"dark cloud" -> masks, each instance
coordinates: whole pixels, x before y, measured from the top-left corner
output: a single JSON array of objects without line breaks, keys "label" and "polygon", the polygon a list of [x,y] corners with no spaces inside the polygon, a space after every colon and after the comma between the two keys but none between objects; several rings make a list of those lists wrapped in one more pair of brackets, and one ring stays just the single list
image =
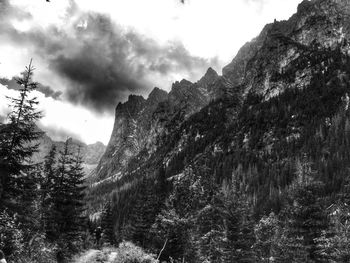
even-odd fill
[{"label": "dark cloud", "polygon": [[[53,27],[46,29],[37,29],[25,33],[17,31],[4,22],[0,22],[0,37],[5,36],[16,45],[25,45],[30,46],[35,54],[48,61],[50,69],[64,79],[66,88],[63,97],[74,103],[90,107],[99,112],[107,111],[111,112],[119,101],[125,100],[130,93],[147,94],[152,88],[163,84],[155,81],[161,79],[166,80],[168,76],[176,74],[186,76],[195,81],[209,66],[218,66],[218,61],[191,56],[181,43],[172,42],[162,46],[152,39],[121,27],[113,23],[109,17],[99,14],[88,13],[81,16],[74,22],[68,33]],[[75,12],[74,4],[72,4],[71,12]]]},{"label": "dark cloud", "polygon": [[139,35],[134,32],[121,33],[122,29],[112,23],[109,18],[101,15],[94,15],[90,14],[86,19],[88,27],[77,32],[77,39],[79,39],[79,46],[73,54],[66,54],[55,57],[51,61],[51,67],[61,75],[70,81],[71,87],[67,92],[68,97],[71,101],[90,105],[100,111],[107,109],[113,109],[118,101],[125,99],[131,93],[147,93],[156,83],[150,83],[146,78],[155,74],[165,75],[178,72],[194,74],[196,70],[208,67],[209,61],[200,58],[192,57],[184,47],[179,43],[172,43],[165,46],[161,46],[151,39],[144,36]]},{"label": "dark cloud", "polygon": [[[58,99],[59,99],[62,93],[61,91],[55,91],[48,86],[43,85],[39,83],[38,82],[37,89],[37,90],[45,95],[45,97],[50,97],[57,100]],[[9,89],[18,90],[20,86],[18,85],[15,77],[10,80],[5,78],[0,78],[0,84],[7,86]]]}]

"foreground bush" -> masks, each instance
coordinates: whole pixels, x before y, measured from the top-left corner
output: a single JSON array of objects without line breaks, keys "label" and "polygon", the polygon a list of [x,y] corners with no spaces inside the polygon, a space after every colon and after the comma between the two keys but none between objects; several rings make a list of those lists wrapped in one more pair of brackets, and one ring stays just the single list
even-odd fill
[{"label": "foreground bush", "polygon": [[38,234],[32,238],[28,244],[21,250],[21,253],[17,253],[13,255],[8,258],[10,262],[23,263],[57,263],[56,256],[57,250],[56,246],[51,244],[46,241],[44,235],[40,235]]},{"label": "foreground bush", "polygon": [[11,255],[15,256],[20,255],[23,251],[24,248],[23,243],[23,232],[21,231],[19,226],[14,216],[10,216],[7,212],[8,211],[2,211],[0,214],[0,248],[5,254],[6,255]]},{"label": "foreground bush", "polygon": [[118,249],[116,258],[114,259],[113,263],[156,263],[158,262],[153,256],[146,253],[140,248],[129,242],[125,242],[121,243]]},{"label": "foreground bush", "polygon": [[129,242],[122,242],[118,248],[105,248],[101,250],[91,250],[87,251],[75,259],[73,263],[134,263],[158,263],[154,256],[146,253],[140,248]]}]

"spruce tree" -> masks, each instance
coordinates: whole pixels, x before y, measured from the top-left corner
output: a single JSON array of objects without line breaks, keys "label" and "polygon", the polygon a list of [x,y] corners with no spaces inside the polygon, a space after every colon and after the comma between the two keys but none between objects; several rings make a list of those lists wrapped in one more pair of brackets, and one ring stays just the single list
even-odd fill
[{"label": "spruce tree", "polygon": [[263,216],[255,226],[254,230],[256,241],[253,248],[257,257],[259,261],[264,262],[270,262],[274,257],[275,252],[276,248],[276,241],[279,225],[278,219],[272,211],[269,216]]},{"label": "spruce tree", "polygon": [[324,259],[324,262],[328,262],[332,261],[337,262],[350,262],[350,222],[349,189],[350,189],[349,182],[349,177],[345,178],[345,183],[340,193],[338,194],[337,199],[332,205],[327,208],[327,213],[330,219],[330,224],[329,228],[323,231],[321,237],[317,238],[315,241],[317,245],[317,253],[319,257]]},{"label": "spruce tree", "polygon": [[113,223],[113,217],[111,203],[109,200],[104,206],[102,213],[101,219],[102,235],[102,242],[108,245],[114,245],[115,243],[115,239]]},{"label": "spruce tree", "polygon": [[49,226],[47,230],[47,236],[51,241],[55,241],[62,237],[60,236],[67,231],[67,225],[65,217],[67,213],[67,199],[69,194],[68,187],[68,182],[69,168],[73,161],[70,154],[69,149],[69,144],[67,140],[62,151],[60,151],[56,170],[53,174],[52,183],[52,187],[50,190],[50,209],[48,213],[49,216],[48,221]]},{"label": "spruce tree", "polygon": [[162,251],[160,259],[163,260],[169,260],[170,257],[177,260],[181,260],[183,259],[187,262],[194,262],[194,248],[195,250],[194,242],[191,242],[191,235],[190,230],[193,226],[191,219],[185,218],[180,217],[176,212],[170,200],[169,199],[166,203],[165,209],[160,212],[157,216],[155,222],[152,227],[152,234],[154,234],[154,239],[157,245],[158,251]]},{"label": "spruce tree", "polygon": [[[329,223],[323,202],[323,200],[320,195],[324,186],[319,182],[311,182],[310,184],[303,186],[297,190],[294,196],[294,201],[292,207],[289,208],[287,212],[287,232],[285,245],[291,256],[299,257],[306,252],[306,258],[311,261],[322,262],[317,250],[317,243],[316,241],[328,227]],[[300,262],[306,259],[302,257]]]},{"label": "spruce tree", "polygon": [[196,215],[196,222],[195,222],[198,241],[198,245],[199,259],[203,262],[220,262],[222,255],[222,248],[221,244],[224,239],[223,222],[223,217],[219,208],[220,206],[215,201],[217,200],[212,200],[211,202],[198,212],[198,215]]},{"label": "spruce tree", "polygon": [[8,117],[8,122],[1,127],[0,132],[0,172],[1,176],[0,203],[0,208],[3,209],[7,208],[10,213],[17,213],[19,220],[23,221],[25,229],[33,219],[30,217],[34,200],[36,198],[38,178],[37,165],[31,162],[31,157],[38,149],[38,144],[33,143],[43,134],[36,127],[35,122],[41,118],[42,114],[36,110],[38,102],[36,97],[30,96],[32,91],[36,90],[38,84],[32,80],[34,68],[31,61],[29,65],[22,74],[22,76],[16,79],[19,89],[19,97],[15,98],[9,97],[11,111]]},{"label": "spruce tree", "polygon": [[51,216],[50,216],[52,205],[52,195],[54,188],[55,183],[56,165],[56,155],[57,153],[55,144],[53,145],[50,150],[49,154],[45,158],[43,168],[43,177],[40,189],[41,191],[41,216],[43,225],[43,229],[46,233],[46,231],[52,228],[52,221],[50,220]]},{"label": "spruce tree", "polygon": [[85,227],[86,219],[83,213],[85,209],[84,206],[84,192],[85,188],[84,181],[84,176],[82,164],[82,158],[78,152],[74,157],[70,151],[69,138],[65,143],[64,148],[60,153],[58,160],[57,169],[54,170],[51,181],[49,205],[50,208],[48,213],[49,215],[48,221],[47,236],[50,240],[58,243],[60,255],[66,257],[76,252],[81,243],[83,234]]},{"label": "spruce tree", "polygon": [[233,188],[223,197],[224,203],[223,211],[224,227],[224,231],[225,237],[222,245],[223,249],[223,262],[254,262],[254,255],[252,249],[255,240],[253,231],[254,227],[251,209],[247,200],[247,195],[243,192]]},{"label": "spruce tree", "polygon": [[85,194],[84,192],[86,188],[84,181],[83,162],[82,157],[80,153],[80,148],[75,155],[72,160],[72,164],[70,165],[67,180],[67,195],[66,199],[67,213],[65,216],[66,226],[66,233],[71,241],[80,242],[87,222],[85,215],[84,217],[85,205],[84,200]]},{"label": "spruce tree", "polygon": [[150,231],[151,227],[154,222],[156,214],[159,212],[159,206],[158,199],[153,189],[154,185],[152,181],[143,178],[137,190],[137,194],[130,212],[128,221],[126,225],[123,230],[123,236],[126,240],[130,240],[143,247],[149,245],[150,235]]}]

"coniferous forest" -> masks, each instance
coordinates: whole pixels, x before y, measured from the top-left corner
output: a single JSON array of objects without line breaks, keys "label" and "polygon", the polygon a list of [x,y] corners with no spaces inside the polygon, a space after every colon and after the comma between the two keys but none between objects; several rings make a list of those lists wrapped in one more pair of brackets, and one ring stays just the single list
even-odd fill
[{"label": "coniferous forest", "polygon": [[93,263],[98,262],[121,263],[261,263],[319,263],[350,262],[350,8],[348,0],[306,0],[299,5],[297,13],[288,20],[268,24],[257,38],[243,46],[231,63],[223,69],[223,75],[219,76],[211,67],[197,83],[184,80],[174,83],[169,93],[156,88],[146,98],[130,94],[128,101],[118,104],[115,111],[115,122],[110,141],[96,168],[86,171],[83,149],[79,147],[69,138],[59,147],[54,143],[44,158],[37,158],[44,133],[37,125],[44,114],[39,110],[40,101],[33,95],[38,88],[34,73],[38,72],[31,61],[16,80],[16,97],[7,97],[9,113],[0,124],[0,248],[8,262],[25,263]]},{"label": "coniferous forest", "polygon": [[21,87],[18,91],[18,97],[8,98],[11,111],[8,117],[8,121],[0,126],[0,139],[1,209],[1,248],[10,262],[60,262],[71,255],[78,252],[84,243],[84,236],[86,231],[87,219],[84,213],[84,177],[80,152],[72,152],[68,140],[63,151],[59,152],[53,147],[43,162],[33,164],[31,157],[38,149],[37,140],[44,134],[37,128],[36,123],[41,117],[41,113],[37,109],[38,100],[30,94],[37,88],[37,84],[33,80],[34,67],[31,62],[25,69],[21,77],[17,79],[17,84]]}]

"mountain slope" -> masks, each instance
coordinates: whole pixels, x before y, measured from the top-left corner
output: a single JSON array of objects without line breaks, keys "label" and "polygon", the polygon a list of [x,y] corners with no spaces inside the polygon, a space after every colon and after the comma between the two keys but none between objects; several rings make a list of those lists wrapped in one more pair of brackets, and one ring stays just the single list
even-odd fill
[{"label": "mountain slope", "polygon": [[[288,89],[299,88],[309,85],[314,71],[329,61],[332,54],[326,54],[327,50],[334,50],[339,47],[343,53],[347,52],[349,46],[347,40],[349,33],[349,9],[346,1],[335,1],[324,0],[320,1],[304,1],[299,5],[297,14],[293,15],[288,21],[275,22],[266,26],[258,37],[243,46],[231,63],[223,68],[223,75],[221,78],[210,68],[204,77],[195,84],[185,80],[173,84],[173,88],[168,95],[156,88],[151,94],[149,99],[145,100],[141,97],[130,96],[129,101],[124,104],[119,104],[116,110],[116,119],[112,135],[106,151],[97,169],[97,178],[103,179],[123,171],[131,158],[136,156],[142,150],[146,149],[148,154],[152,153],[159,143],[158,139],[169,134],[177,128],[182,121],[205,106],[212,100],[226,96],[232,97],[242,93],[242,101],[250,93],[264,96],[264,101]],[[159,93],[156,98],[150,99],[154,93]],[[313,66],[309,63],[322,63]],[[144,124],[139,120],[145,120]]]},{"label": "mountain slope", "polygon": [[[153,138],[138,151],[129,156],[126,164],[118,167],[119,176],[99,181],[91,187],[88,200],[91,212],[99,210],[102,203],[108,200],[113,200],[115,229],[120,237],[148,244],[152,248],[161,248],[160,241],[151,234],[162,229],[156,224],[159,220],[179,217],[179,224],[189,221],[191,231],[199,235],[206,224],[191,221],[212,208],[219,197],[227,192],[228,186],[244,197],[253,213],[251,217],[258,218],[273,211],[277,214],[293,203],[290,192],[301,184],[314,180],[323,185],[322,197],[327,205],[340,192],[347,179],[346,173],[350,159],[349,135],[350,125],[349,97],[350,91],[350,2],[346,0],[314,0],[301,2],[296,13],[287,21],[275,22],[266,26],[258,37],[243,46],[231,63],[224,68],[222,76],[218,76],[210,70],[198,83],[191,83],[184,80],[175,84],[165,100],[160,102],[152,114],[152,123],[156,129],[149,133]],[[175,247],[183,257],[190,258],[190,251],[173,243],[166,252],[168,257],[174,255]],[[217,231],[214,224],[207,234]],[[163,240],[168,236],[167,232],[160,235]],[[137,234],[132,229],[145,231]]]}]

